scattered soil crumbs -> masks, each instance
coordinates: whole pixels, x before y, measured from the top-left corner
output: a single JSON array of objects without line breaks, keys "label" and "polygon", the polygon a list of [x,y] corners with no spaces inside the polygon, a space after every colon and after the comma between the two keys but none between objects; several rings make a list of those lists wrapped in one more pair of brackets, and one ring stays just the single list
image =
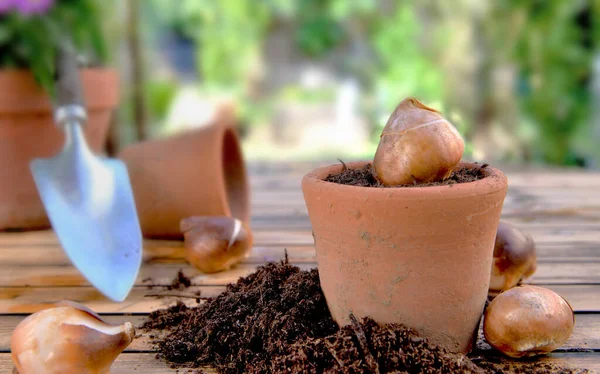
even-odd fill
[{"label": "scattered soil crumbs", "polygon": [[[344,168],[339,174],[331,174],[326,177],[325,181],[341,184],[365,187],[387,187],[380,183],[375,176],[371,164],[366,165],[362,168],[358,169],[347,168],[343,163]],[[480,168],[473,169],[462,167],[457,168],[448,179],[440,182],[407,184],[390,187],[387,188],[412,187],[423,187],[449,185],[472,182],[484,178],[485,176],[483,169],[489,165],[483,163]]]},{"label": "scattered soil crumbs", "polygon": [[[304,271],[286,262],[261,266],[256,272],[226,287],[225,291],[217,297],[208,299],[201,305],[191,308],[180,302],[171,308],[152,312],[141,330],[162,330],[155,342],[159,352],[157,357],[171,363],[174,368],[185,366],[190,367],[213,366],[221,373],[399,373],[475,373],[487,374],[588,373],[587,369],[576,371],[549,364],[540,364],[534,361],[524,363],[515,368],[506,364],[506,359],[483,360],[479,357],[469,357],[450,353],[429,343],[412,330],[400,325],[380,325],[368,318],[359,321],[351,315],[352,325],[339,329],[332,319],[322,293],[317,270]],[[481,355],[482,351],[475,351],[474,355]]]},{"label": "scattered soil crumbs", "polygon": [[179,270],[177,274],[176,278],[174,278],[170,286],[166,287],[170,290],[179,290],[184,289],[191,286],[192,283],[190,278],[186,276],[185,275],[182,271],[183,270]]},{"label": "scattered soil crumbs", "polygon": [[[170,285],[166,286],[167,292],[163,291],[161,291],[154,293],[146,293],[143,297],[152,297],[159,298],[172,297],[192,299],[196,299],[196,303],[200,303],[203,298],[201,296],[201,291],[189,292],[188,293],[180,292],[192,286],[192,280],[184,274],[180,268],[175,278],[172,281]],[[164,286],[154,284],[153,279],[151,278],[146,278],[141,282],[151,282],[146,287],[149,289],[153,289],[157,287],[163,288]],[[168,292],[169,291],[176,291],[174,292]]]}]

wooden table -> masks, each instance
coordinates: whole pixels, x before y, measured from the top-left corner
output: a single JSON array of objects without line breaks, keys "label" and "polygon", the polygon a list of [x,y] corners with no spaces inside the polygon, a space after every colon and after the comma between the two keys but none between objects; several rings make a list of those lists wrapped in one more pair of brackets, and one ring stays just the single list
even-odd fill
[{"label": "wooden table", "polygon": [[[291,262],[303,268],[316,267],[311,229],[300,187],[300,178],[317,164],[267,164],[251,163],[250,167],[253,211],[252,227],[255,237],[255,246],[249,259],[233,270],[213,275],[202,275],[184,262],[181,242],[145,241],[143,266],[135,287],[124,303],[111,303],[89,285],[71,265],[59,246],[53,232],[0,233],[0,373],[9,373],[12,369],[10,358],[10,339],[13,328],[27,315],[63,299],[81,302],[114,322],[131,321],[139,325],[150,311],[173,304],[176,298],[151,296],[167,292],[167,287],[180,269],[188,276],[193,276],[193,287],[185,292],[201,291],[203,296],[216,295],[224,289],[224,285],[250,273],[264,262],[282,259],[286,248]],[[503,211],[503,219],[515,223],[534,237],[538,252],[538,271],[528,282],[547,287],[564,296],[576,310],[576,327],[571,339],[558,351],[542,359],[590,369],[600,373],[600,174],[580,171],[539,169],[531,170],[504,168],[509,180],[509,191]],[[141,336],[117,359],[112,372],[172,373],[176,371],[156,359],[148,337]],[[143,280],[149,277],[159,286],[149,289]]]}]

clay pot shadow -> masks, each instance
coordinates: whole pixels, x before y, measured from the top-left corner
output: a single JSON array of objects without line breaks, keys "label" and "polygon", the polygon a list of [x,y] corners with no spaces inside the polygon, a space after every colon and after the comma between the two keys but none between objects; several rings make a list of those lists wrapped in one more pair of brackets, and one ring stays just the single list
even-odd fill
[{"label": "clay pot shadow", "polygon": [[[323,181],[330,174],[339,173],[343,168],[339,164],[316,169],[302,179],[302,188],[313,230],[321,285],[333,318],[341,325],[349,324],[349,313],[359,318],[369,316],[380,323],[399,323],[415,329],[426,338],[452,352],[468,353],[471,349],[487,297],[496,231],[507,190],[507,178],[498,170],[489,167],[485,169],[486,177],[473,182],[433,187],[383,188],[350,186]],[[366,162],[348,163],[349,168],[365,167]],[[472,164],[460,164],[472,168],[481,166]]]},{"label": "clay pot shadow", "polygon": [[125,147],[118,155],[127,165],[143,235],[148,238],[183,239],[180,229],[180,219],[192,216],[229,216],[248,222],[250,218],[249,187],[244,159],[237,133],[232,127],[214,123],[208,126],[192,130],[187,130],[169,137],[141,142]]}]

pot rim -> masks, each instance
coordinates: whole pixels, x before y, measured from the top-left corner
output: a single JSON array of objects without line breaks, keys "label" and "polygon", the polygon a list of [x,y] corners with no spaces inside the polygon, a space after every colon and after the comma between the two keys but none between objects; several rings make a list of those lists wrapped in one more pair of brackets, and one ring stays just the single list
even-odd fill
[{"label": "pot rim", "polygon": [[[471,182],[448,185],[419,187],[390,187],[386,188],[345,185],[337,183],[325,181],[324,178],[330,174],[338,173],[343,169],[343,164],[331,164],[314,169],[302,178],[302,189],[310,188],[331,189],[337,190],[337,193],[376,196],[387,196],[392,195],[397,196],[445,199],[449,198],[470,197],[474,195],[481,196],[498,192],[507,188],[508,182],[506,177],[501,170],[488,166],[483,170],[485,174],[484,178]],[[355,161],[346,163],[347,168],[360,168],[372,163],[372,161]],[[457,166],[465,166],[469,168],[482,167],[474,162],[461,161]]]},{"label": "pot rim", "polygon": [[[1,68],[0,73],[0,86],[6,89],[0,93],[0,114],[52,113],[53,105],[48,94],[36,81],[31,71],[27,69],[17,68]],[[114,109],[119,103],[120,98],[119,73],[115,68],[99,66],[101,67],[91,67],[79,68],[82,89],[86,108],[90,111],[97,110]]]}]

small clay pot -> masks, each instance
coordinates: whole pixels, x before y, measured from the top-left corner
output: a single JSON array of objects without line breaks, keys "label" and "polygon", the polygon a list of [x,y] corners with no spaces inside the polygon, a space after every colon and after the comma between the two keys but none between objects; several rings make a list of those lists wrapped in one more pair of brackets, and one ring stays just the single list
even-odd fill
[{"label": "small clay pot", "polygon": [[[64,132],[54,124],[52,107],[49,96],[37,83],[31,73],[25,70],[8,70],[0,70],[0,181],[0,230],[13,229],[42,229],[49,228],[50,224],[29,169],[30,162],[35,158],[53,157],[60,152],[64,144]],[[119,103],[118,78],[116,71],[108,69],[82,69],[80,75],[84,93],[84,99],[88,113],[88,121],[84,128],[86,139],[91,149],[98,153],[104,151],[112,112]]]},{"label": "small clay pot", "polygon": [[216,122],[202,128],[187,130],[168,137],[140,142],[124,148],[118,155],[127,165],[143,235],[148,238],[182,239],[183,235],[180,229],[180,221],[184,218],[194,216],[229,216],[248,223],[250,217],[249,192],[246,169],[238,136],[234,128],[221,122]]},{"label": "small clay pot", "polygon": [[[431,187],[385,188],[349,186],[323,181],[330,174],[339,173],[342,169],[341,164],[316,169],[302,179],[302,188],[313,230],[321,285],[333,318],[341,325],[349,324],[349,313],[359,317],[369,316],[381,323],[400,323],[413,328],[431,341],[453,352],[468,353],[472,348],[487,296],[496,232],[507,189],[507,179],[500,171],[490,167],[485,168],[485,178],[469,183]],[[347,163],[351,169],[366,166],[366,162]],[[481,167],[474,164],[460,164],[472,168]]]}]

